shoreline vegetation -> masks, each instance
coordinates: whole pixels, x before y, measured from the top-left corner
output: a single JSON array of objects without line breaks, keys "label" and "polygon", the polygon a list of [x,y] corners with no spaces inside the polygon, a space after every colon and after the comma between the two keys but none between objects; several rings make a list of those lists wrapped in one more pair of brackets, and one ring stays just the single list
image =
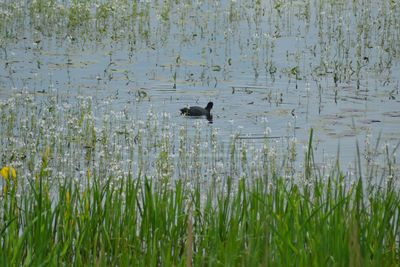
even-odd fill
[{"label": "shoreline vegetation", "polygon": [[[40,96],[42,101],[32,101],[32,93],[19,93],[0,104],[1,126],[1,148],[0,242],[1,246],[0,259],[2,265],[44,265],[107,266],[114,265],[167,266],[241,265],[320,266],[396,266],[400,260],[399,235],[400,198],[396,157],[396,147],[383,146],[383,152],[359,152],[355,172],[343,172],[337,161],[324,169],[314,164],[311,129],[309,143],[305,150],[304,163],[300,171],[293,170],[295,147],[288,146],[287,151],[279,155],[268,137],[255,149],[233,132],[228,146],[221,140],[213,127],[196,120],[184,126],[172,125],[168,114],[157,115],[149,111],[148,118],[142,121],[131,118],[125,113],[103,112],[104,116],[99,122],[94,119],[91,97],[78,97],[73,104],[61,101],[56,95]],[[383,156],[380,167],[373,157]]]}]

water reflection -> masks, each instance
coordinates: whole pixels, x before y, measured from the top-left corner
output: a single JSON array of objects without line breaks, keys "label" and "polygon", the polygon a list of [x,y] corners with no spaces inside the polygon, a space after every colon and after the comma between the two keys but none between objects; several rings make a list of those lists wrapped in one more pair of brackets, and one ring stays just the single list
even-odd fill
[{"label": "water reflection", "polygon": [[183,112],[181,112],[181,115],[185,116],[189,118],[196,119],[201,119],[206,118],[209,123],[212,124],[213,122],[213,115],[211,114],[202,115],[198,116],[192,116],[187,114]]},{"label": "water reflection", "polygon": [[206,118],[211,125],[213,122],[213,117],[210,113],[210,115],[207,115]]}]

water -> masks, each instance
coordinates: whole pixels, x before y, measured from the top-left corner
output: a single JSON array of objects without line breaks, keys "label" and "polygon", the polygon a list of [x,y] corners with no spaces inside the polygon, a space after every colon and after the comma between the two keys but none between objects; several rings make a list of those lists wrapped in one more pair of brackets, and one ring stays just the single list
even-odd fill
[{"label": "water", "polygon": [[210,100],[214,102],[212,127],[219,129],[219,139],[228,141],[233,128],[251,142],[261,142],[266,128],[262,118],[267,118],[271,136],[280,140],[282,146],[287,145],[287,140],[296,140],[298,144],[298,158],[301,163],[311,128],[315,129],[314,144],[316,162],[322,163],[339,155],[344,167],[356,159],[356,139],[362,153],[378,139],[392,148],[400,141],[400,101],[399,90],[400,68],[400,7],[392,1],[368,1],[354,3],[350,1],[268,1],[237,1],[130,1],[112,2],[90,1],[81,3],[79,7],[68,1],[1,2],[1,36],[0,97],[6,100],[13,92],[22,90],[45,95],[55,91],[73,103],[78,95],[92,96],[101,117],[101,110],[117,110],[127,109],[137,117],[145,116],[151,108],[156,113],[167,112],[171,114],[171,121],[177,125],[194,124],[193,120],[180,116],[179,109],[187,105],[205,106]]}]

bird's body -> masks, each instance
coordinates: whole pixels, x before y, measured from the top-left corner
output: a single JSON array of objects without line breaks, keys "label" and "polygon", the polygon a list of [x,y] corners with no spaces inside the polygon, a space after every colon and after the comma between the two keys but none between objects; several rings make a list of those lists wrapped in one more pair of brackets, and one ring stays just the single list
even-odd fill
[{"label": "bird's body", "polygon": [[207,117],[211,116],[210,112],[213,106],[213,102],[209,102],[205,108],[204,108],[197,106],[187,107],[180,109],[181,113],[181,114],[189,116],[207,116]]}]

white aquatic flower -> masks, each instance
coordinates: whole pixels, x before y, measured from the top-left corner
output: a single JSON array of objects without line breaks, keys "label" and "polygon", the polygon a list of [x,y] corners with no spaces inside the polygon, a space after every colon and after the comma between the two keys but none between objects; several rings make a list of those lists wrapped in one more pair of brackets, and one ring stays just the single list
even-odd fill
[{"label": "white aquatic flower", "polygon": [[153,109],[152,111],[153,106],[151,105],[150,104],[150,109],[149,109],[147,114],[149,117],[153,117],[154,116]]},{"label": "white aquatic flower", "polygon": [[7,105],[11,106],[10,107],[10,108],[14,108],[16,104],[15,99],[16,98],[9,98],[7,101]]},{"label": "white aquatic flower", "polygon": [[268,120],[266,116],[265,116],[261,118],[261,122],[264,123],[268,123]]},{"label": "white aquatic flower", "polygon": [[194,126],[195,124],[195,128],[197,129],[200,129],[203,124],[202,120],[196,120]]},{"label": "white aquatic flower", "polygon": [[388,143],[384,143],[383,145],[382,143],[381,149],[384,151],[389,147]]},{"label": "white aquatic flower", "polygon": [[169,119],[171,118],[171,114],[166,112],[163,112],[162,114],[162,118]]},{"label": "white aquatic flower", "polygon": [[310,91],[310,84],[307,82],[305,86],[305,91],[308,91],[306,92]]},{"label": "white aquatic flower", "polygon": [[204,149],[208,148],[209,144],[208,145],[208,141],[207,141],[203,142],[202,148],[203,147]]},{"label": "white aquatic flower", "polygon": [[303,152],[307,152],[308,150],[308,146],[304,144],[303,143],[302,149],[303,147]]}]

